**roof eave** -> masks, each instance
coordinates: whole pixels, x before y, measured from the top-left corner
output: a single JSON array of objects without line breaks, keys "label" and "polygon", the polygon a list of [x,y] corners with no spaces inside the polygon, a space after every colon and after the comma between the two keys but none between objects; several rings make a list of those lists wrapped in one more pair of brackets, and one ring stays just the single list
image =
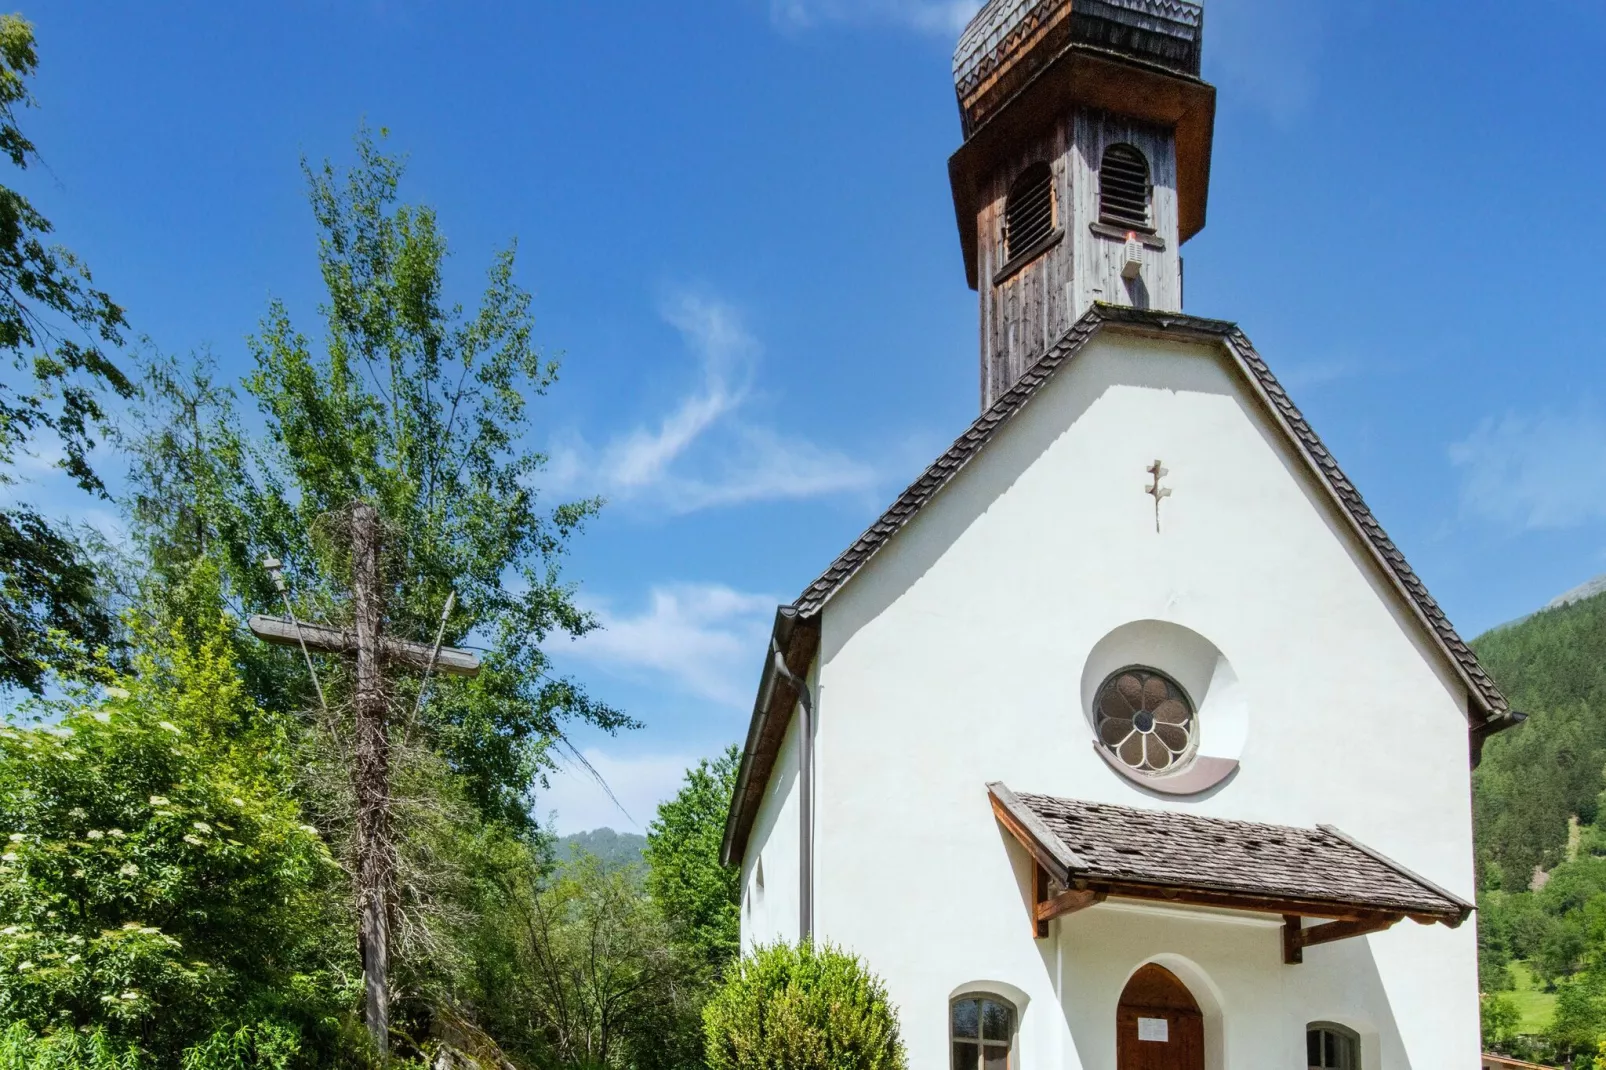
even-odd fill
[{"label": "roof eave", "polygon": [[744,855],[752,826],[798,696],[796,688],[777,671],[777,651],[794,680],[804,680],[818,646],[819,626],[817,615],[804,615],[794,604],[777,607],[747,736],[723,836],[720,857],[722,865],[738,865]]},{"label": "roof eave", "polygon": [[994,811],[1014,839],[1064,886],[1104,887],[1112,898],[1158,895],[1162,900],[1170,898],[1172,892],[1188,891],[1205,893],[1207,902],[1230,909],[1266,912],[1268,903],[1285,905],[1289,912],[1317,916],[1333,916],[1352,911],[1398,913],[1435,921],[1453,929],[1460,926],[1476,909],[1473,904],[1330,825],[1318,825],[1320,831],[1340,841],[1442,901],[1441,905],[1429,910],[1427,904],[1414,908],[1383,902],[1356,899],[1291,897],[1273,892],[1210,881],[1192,880],[1184,883],[1103,872],[1081,859],[1043,822],[1034,809],[1001,782],[987,785]]}]

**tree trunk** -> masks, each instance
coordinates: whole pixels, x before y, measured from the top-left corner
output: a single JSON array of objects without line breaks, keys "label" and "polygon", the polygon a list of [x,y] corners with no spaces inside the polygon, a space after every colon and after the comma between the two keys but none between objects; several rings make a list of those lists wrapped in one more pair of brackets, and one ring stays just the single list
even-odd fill
[{"label": "tree trunk", "polygon": [[351,512],[353,599],[357,640],[354,783],[356,808],[358,905],[365,988],[365,1018],[372,1037],[381,1054],[388,1053],[389,997],[388,980],[391,886],[393,875],[389,786],[389,754],[386,727],[386,701],[381,670],[382,593],[379,572],[379,516],[373,506],[359,503]]}]

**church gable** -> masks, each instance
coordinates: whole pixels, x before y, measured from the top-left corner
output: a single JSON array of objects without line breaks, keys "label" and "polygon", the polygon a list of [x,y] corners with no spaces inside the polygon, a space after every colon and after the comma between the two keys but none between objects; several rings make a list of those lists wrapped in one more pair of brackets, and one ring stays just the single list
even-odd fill
[{"label": "church gable", "polygon": [[1294,453],[1338,509],[1389,582],[1402,603],[1471,694],[1469,715],[1475,727],[1485,721],[1500,721],[1511,712],[1508,702],[1371,512],[1366,503],[1243,332],[1231,323],[1101,304],[1090,312],[914,482],[876,522],[805,590],[794,606],[804,618],[814,615],[1002,432],[1003,428],[1027,408],[1052,378],[1082,354],[1094,339],[1107,330],[1169,340],[1218,344],[1244,373],[1245,382]]},{"label": "church gable", "polygon": [[722,847],[758,903],[765,878],[799,889],[795,920],[744,908],[744,940],[825,938],[874,962],[900,1006],[913,1062],[956,1070],[1307,1065],[1356,1068],[1469,1063],[1477,1044],[1476,941],[1467,920],[1474,877],[1466,747],[1519,720],[1248,340],[1233,324],[1183,315],[1181,245],[1205,225],[1216,91],[1199,77],[1204,11],[1195,0],[989,0],[972,20],[955,53],[955,82],[965,139],[948,166],[968,281],[978,296],[982,415],[775,622]]},{"label": "church gable", "polygon": [[[1096,400],[1083,411],[1027,414],[1051,393],[1047,388],[1086,360],[1103,361],[1112,349],[1141,355],[1152,348],[1156,356],[1126,363],[1151,378],[1147,385],[1161,391],[1155,418],[1164,419],[1165,392],[1192,391],[1234,394],[1231,411],[1250,412],[1281,458],[1281,468],[1255,476],[1270,482],[1290,471],[1342,543],[1349,560],[1356,561],[1397,622],[1442,678],[1465,687],[1472,746],[1513,717],[1505,700],[1246,337],[1234,325],[1184,315],[1097,305],[949,448],[782,615],[785,635],[780,647],[790,671],[804,674],[819,648],[821,616],[874,560],[911,575],[925,573],[961,534],[962,516],[993,511],[990,505],[966,504],[940,522],[943,534],[915,537],[924,546],[888,550],[915,532],[906,532],[985,454],[1015,471],[1022,488],[1033,483],[1032,458],[1005,459],[1012,450],[1030,453],[1067,421],[1107,419]],[[771,682],[762,689],[726,845],[737,852],[751,824],[750,802],[768,778],[779,733],[784,731],[796,694]],[[1162,520],[1170,509],[1193,507],[1193,502],[1162,498],[1158,503],[1139,492],[1155,478],[1135,468],[1120,471],[1123,508],[1158,509]],[[833,633],[854,629],[884,596],[872,595],[837,608]],[[988,586],[1009,575],[1014,562],[999,561],[965,582]],[[1184,795],[1218,781],[1232,770],[1200,761],[1201,784],[1185,785]],[[1005,429],[1021,422],[1039,426],[1029,445]],[[1293,536],[1259,530],[1248,534],[1270,546]],[[961,595],[951,579],[945,595],[924,597],[987,598],[985,593]],[[1098,453],[1083,453],[1087,466],[1101,465]],[[1052,539],[1039,531],[1017,533],[1027,539]],[[1164,471],[1159,493],[1177,478]],[[1220,356],[1213,362],[1198,347],[1207,345]],[[1119,536],[1104,535],[1105,546],[1119,546]],[[1111,479],[1115,476],[1078,471],[1073,475]],[[1179,362],[1158,356],[1165,351],[1184,355]],[[1196,481],[1191,488],[1196,496],[1206,492]],[[1163,381],[1169,374],[1189,381]],[[1036,493],[1059,494],[1057,486]]]}]

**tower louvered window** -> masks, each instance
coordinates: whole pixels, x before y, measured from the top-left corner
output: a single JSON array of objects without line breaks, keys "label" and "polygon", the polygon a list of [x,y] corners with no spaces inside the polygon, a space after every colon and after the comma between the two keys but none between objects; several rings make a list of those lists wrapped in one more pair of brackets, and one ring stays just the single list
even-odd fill
[{"label": "tower louvered window", "polygon": [[1023,253],[1050,235],[1054,229],[1053,175],[1048,163],[1038,163],[1030,166],[1018,177],[1010,189],[1006,203],[1005,219],[1006,259],[1011,259]]},{"label": "tower louvered window", "polygon": [[1121,143],[1108,146],[1104,152],[1100,172],[1100,222],[1127,229],[1148,230],[1152,227],[1150,215],[1151,187],[1148,161],[1141,151],[1129,144]]}]

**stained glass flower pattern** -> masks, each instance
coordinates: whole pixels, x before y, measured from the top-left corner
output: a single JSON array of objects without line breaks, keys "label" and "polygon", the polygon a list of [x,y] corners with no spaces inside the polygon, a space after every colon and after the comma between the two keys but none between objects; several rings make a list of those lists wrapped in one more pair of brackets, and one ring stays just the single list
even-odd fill
[{"label": "stained glass flower pattern", "polygon": [[1155,669],[1132,667],[1113,674],[1101,687],[1095,699],[1096,726],[1100,742],[1128,767],[1145,773],[1165,773],[1181,765],[1192,753],[1195,728],[1195,714],[1190,700],[1175,682]]}]

